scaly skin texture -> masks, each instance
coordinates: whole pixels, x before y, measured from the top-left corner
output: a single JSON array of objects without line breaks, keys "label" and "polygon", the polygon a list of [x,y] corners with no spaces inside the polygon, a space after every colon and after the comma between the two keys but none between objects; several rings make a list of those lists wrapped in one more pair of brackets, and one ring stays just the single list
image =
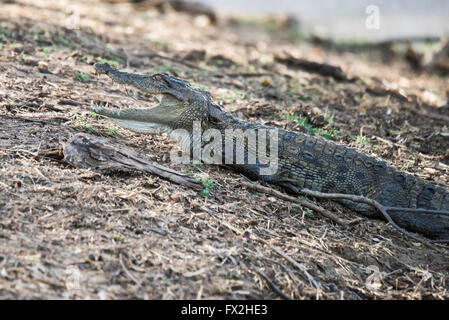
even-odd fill
[{"label": "scaly skin texture", "polygon": [[[306,188],[322,192],[362,195],[389,207],[418,208],[449,211],[449,191],[410,175],[403,173],[372,156],[325,139],[301,133],[278,129],[278,170],[273,175],[260,175],[260,164],[229,164],[235,169],[251,177],[261,179],[284,187],[293,192]],[[217,129],[225,138],[225,130],[232,129],[252,129],[258,132],[262,129],[269,130],[273,128],[241,121],[225,111],[223,107],[214,102],[208,92],[192,88],[188,82],[165,74],[141,75],[121,72],[103,63],[96,63],[95,67],[97,72],[106,74],[116,82],[131,85],[151,94],[163,94],[160,106],[149,109],[108,110],[104,108],[94,107],[93,111],[113,119],[126,128],[142,133],[174,132],[178,129],[185,129],[188,136],[183,138],[181,144],[188,144],[192,142],[193,121],[200,121],[202,130]],[[445,215],[401,212],[393,212],[389,215],[400,226],[409,230],[421,233],[430,238],[449,240],[449,217]],[[344,205],[369,217],[382,217],[375,209],[365,204],[356,203],[348,200],[340,200]],[[245,156],[256,153],[255,149],[244,140]]]}]

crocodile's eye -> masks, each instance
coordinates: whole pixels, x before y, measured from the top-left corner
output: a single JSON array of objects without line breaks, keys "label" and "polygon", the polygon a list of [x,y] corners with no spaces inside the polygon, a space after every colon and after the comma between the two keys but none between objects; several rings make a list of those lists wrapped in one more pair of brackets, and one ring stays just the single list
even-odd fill
[{"label": "crocodile's eye", "polygon": [[155,81],[161,81],[162,79],[163,78],[159,75],[154,75],[153,78]]}]

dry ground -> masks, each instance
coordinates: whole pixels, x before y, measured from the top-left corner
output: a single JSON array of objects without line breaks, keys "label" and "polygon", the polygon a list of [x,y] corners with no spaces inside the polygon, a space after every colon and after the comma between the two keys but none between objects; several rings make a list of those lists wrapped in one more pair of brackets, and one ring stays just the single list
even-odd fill
[{"label": "dry ground", "polygon": [[[449,88],[447,78],[433,74],[415,74],[401,59],[391,58],[387,64],[379,53],[341,53],[325,50],[298,39],[280,21],[248,18],[220,19],[218,26],[210,25],[206,19],[173,12],[161,13],[150,8],[136,10],[128,4],[113,5],[88,1],[77,2],[75,7],[64,2],[20,0],[0,4],[0,299],[62,298],[89,299],[143,298],[148,299],[274,299],[279,297],[267,279],[291,298],[302,299],[449,299],[449,257],[409,240],[382,221],[364,219],[351,228],[344,228],[312,212],[278,199],[246,190],[239,185],[242,176],[221,167],[202,165],[171,165],[166,156],[173,144],[164,136],[150,137],[134,134],[90,113],[89,106],[100,104],[124,107],[151,103],[152,99],[113,84],[104,77],[95,78],[91,64],[104,59],[123,69],[145,73],[163,71],[172,73],[210,91],[216,100],[243,119],[320,134],[379,156],[403,170],[445,186],[449,185],[449,108],[444,106]],[[205,191],[199,193],[155,177],[134,172],[105,174],[88,170],[74,169],[63,162],[58,154],[59,147],[79,131],[101,135],[144,154],[151,159],[205,180]],[[361,77],[356,82],[339,82],[326,77],[290,69],[273,61],[274,55],[287,53],[297,57],[339,65],[351,76]],[[348,221],[360,216],[335,203],[322,201],[322,205]],[[367,92],[367,88],[384,88],[379,96]],[[80,13],[79,25],[71,14],[71,10]],[[191,50],[205,50],[206,55],[196,54]],[[190,60],[182,59],[190,52]]]}]

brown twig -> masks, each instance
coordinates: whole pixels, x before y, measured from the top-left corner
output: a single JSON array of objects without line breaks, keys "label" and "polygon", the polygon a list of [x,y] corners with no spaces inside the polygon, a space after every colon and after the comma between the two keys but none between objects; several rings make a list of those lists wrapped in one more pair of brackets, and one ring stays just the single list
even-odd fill
[{"label": "brown twig", "polygon": [[372,206],[376,208],[391,225],[396,229],[405,235],[443,254],[445,253],[430,243],[429,241],[406,230],[397,225],[389,215],[388,211],[401,211],[414,213],[418,212],[423,213],[430,211],[433,213],[444,214],[448,214],[448,213],[441,211],[428,210],[424,209],[402,208],[390,207],[386,207],[382,205],[376,201],[363,196],[351,195],[347,194],[331,193],[324,193],[316,191],[310,190],[305,188],[300,190],[300,193],[320,198],[329,199],[343,199],[352,201],[360,203],[364,203]]},{"label": "brown twig", "polygon": [[413,208],[395,207],[385,207],[386,211],[400,211],[404,212],[405,211],[409,213],[416,213],[429,214],[433,214],[444,215],[449,216],[449,212],[445,211],[435,210],[419,208]]},{"label": "brown twig", "polygon": [[272,76],[272,74],[270,73],[265,73],[261,72],[257,73],[245,72],[238,72],[234,73],[217,73],[212,75],[217,78],[230,77],[257,77],[268,76]]},{"label": "brown twig", "polygon": [[389,95],[394,97],[400,101],[403,102],[407,102],[408,100],[407,96],[400,92],[396,90],[378,87],[368,87],[364,90],[368,93],[378,96],[387,96]]},{"label": "brown twig", "polygon": [[293,300],[293,298],[292,298],[286,294],[275,284],[270,279],[270,278],[261,271],[257,269],[254,268],[253,270],[266,281],[271,288],[281,297],[286,300]]},{"label": "brown twig", "polygon": [[310,282],[316,289],[317,300],[321,290],[320,285],[306,269],[303,265],[299,263],[295,260],[285,253],[280,249],[274,246],[270,245],[271,249],[279,255],[287,260],[291,263],[297,268],[304,273]]},{"label": "brown twig", "polygon": [[449,116],[442,114],[434,112],[428,111],[422,109],[418,111],[413,110],[411,111],[421,116],[425,116],[432,119],[437,120],[448,122],[449,122]]},{"label": "brown twig", "polygon": [[339,81],[347,81],[351,82],[355,80],[348,77],[339,66],[335,66],[327,64],[310,61],[303,59],[296,58],[290,55],[286,57],[275,56],[275,61],[286,65],[293,68],[302,70],[311,73],[316,73],[325,76],[329,76]]},{"label": "brown twig", "polygon": [[123,270],[134,283],[140,287],[142,282],[135,278],[125,265],[124,261],[123,260],[123,256],[121,253],[119,256],[120,263]]},{"label": "brown twig", "polygon": [[67,118],[63,117],[56,117],[40,119],[29,118],[25,117],[17,116],[12,116],[1,114],[0,117],[7,119],[30,122],[40,123],[50,125],[60,126],[62,124],[53,122],[51,121],[57,121],[66,122],[71,121]]},{"label": "brown twig", "polygon": [[263,186],[259,184],[246,182],[247,181],[241,181],[241,184],[246,187],[257,191],[272,195],[283,200],[284,200],[300,204],[300,205],[313,210],[316,212],[342,226],[347,226],[353,224],[352,222],[348,222],[341,219],[332,213],[325,209],[317,205],[312,202],[305,199],[299,199],[288,195],[271,188]]}]

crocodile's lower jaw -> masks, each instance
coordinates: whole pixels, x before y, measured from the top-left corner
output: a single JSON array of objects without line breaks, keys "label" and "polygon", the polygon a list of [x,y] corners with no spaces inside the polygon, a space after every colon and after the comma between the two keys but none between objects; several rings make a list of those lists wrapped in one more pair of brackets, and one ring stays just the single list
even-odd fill
[{"label": "crocodile's lower jaw", "polygon": [[148,122],[144,122],[132,120],[114,119],[115,122],[122,127],[137,133],[144,134],[153,135],[171,131],[170,127],[159,124]]}]

